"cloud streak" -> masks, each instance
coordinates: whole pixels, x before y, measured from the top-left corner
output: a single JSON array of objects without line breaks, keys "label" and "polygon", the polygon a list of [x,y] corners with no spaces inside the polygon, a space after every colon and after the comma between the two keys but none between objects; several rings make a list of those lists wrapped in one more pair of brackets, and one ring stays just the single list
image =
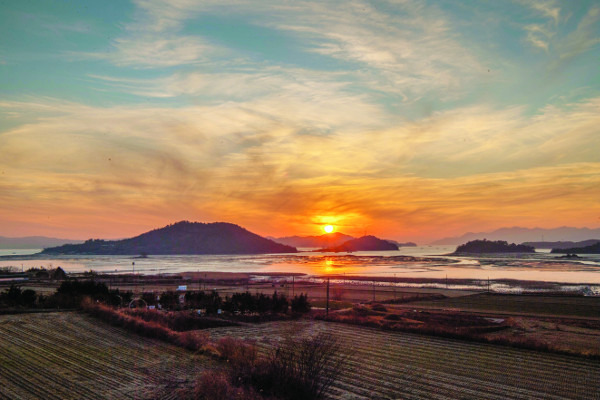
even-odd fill
[{"label": "cloud streak", "polygon": [[[289,110],[266,100],[262,107],[256,102],[250,112],[244,104],[204,106],[184,109],[144,108],[101,108],[54,102],[34,104],[5,103],[2,107],[26,111],[36,108],[55,114],[1,134],[0,140],[3,156],[0,166],[5,176],[1,186],[7,210],[23,205],[46,204],[48,208],[81,210],[99,214],[132,212],[138,205],[157,211],[166,221],[174,216],[170,209],[174,203],[199,219],[227,219],[265,231],[283,229],[302,230],[302,224],[311,224],[318,217],[335,217],[355,233],[372,225],[389,234],[399,230],[418,235],[416,228],[442,221],[447,228],[459,229],[474,219],[493,227],[497,208],[504,218],[532,221],[543,216],[532,209],[561,214],[554,222],[583,221],[600,211],[591,194],[599,191],[600,167],[594,150],[599,143],[596,133],[600,112],[600,99],[572,105],[569,111],[546,108],[538,116],[526,117],[519,108],[496,111],[478,107],[441,113],[421,122],[382,131],[374,117],[369,135],[364,134],[368,120],[355,121],[352,116],[359,114],[360,104],[353,111],[339,112],[339,107],[313,115],[328,124],[325,135],[314,131],[317,122],[310,119],[309,105],[298,102]],[[569,211],[570,203],[588,210],[581,221],[581,211]],[[306,134],[307,125],[313,128],[312,134]]]},{"label": "cloud streak", "polygon": [[[86,239],[86,224],[93,225],[96,236],[123,237],[181,219],[235,222],[265,235],[316,234],[315,224],[334,222],[352,234],[374,233],[387,237],[422,241],[472,230],[492,229],[505,225],[585,225],[597,220],[600,182],[599,136],[600,94],[593,50],[598,46],[600,9],[594,5],[579,8],[553,1],[523,1],[499,4],[482,3],[469,7],[440,1],[326,2],[136,0],[120,21],[113,21],[106,38],[93,30],[103,22],[85,18],[73,30],[61,29],[66,19],[51,17],[63,47],[49,48],[43,75],[20,50],[26,42],[2,50],[1,57],[16,65],[2,65],[6,93],[0,97],[0,234],[74,232]],[[76,36],[89,22],[90,34]]]}]

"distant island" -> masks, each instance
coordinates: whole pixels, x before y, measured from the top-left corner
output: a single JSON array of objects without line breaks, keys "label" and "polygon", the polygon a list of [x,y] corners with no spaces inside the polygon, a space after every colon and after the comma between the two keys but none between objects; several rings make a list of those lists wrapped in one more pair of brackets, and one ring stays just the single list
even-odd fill
[{"label": "distant island", "polygon": [[351,236],[339,232],[329,233],[317,236],[293,236],[277,238],[269,238],[278,243],[299,248],[299,247],[310,248],[319,248],[337,246],[355,238]]},{"label": "distant island", "polygon": [[[330,248],[342,245],[351,240],[357,239],[355,237],[338,232],[333,233],[329,233],[317,236],[293,236],[277,238],[269,238],[276,242],[287,245],[299,248],[303,247],[306,248]],[[396,245],[399,247],[414,247],[418,244],[411,242],[402,243],[392,240],[384,239],[385,241]]]},{"label": "distant island", "polygon": [[374,236],[368,235],[370,236],[364,236],[360,238],[347,241],[341,245],[317,250],[320,252],[342,252],[365,251],[382,251],[397,250],[399,249],[397,245],[388,241],[380,239]]},{"label": "distant island", "polygon": [[535,251],[534,247],[525,245],[509,244],[505,241],[500,240],[496,241],[491,241],[484,239],[482,240],[477,240],[471,241],[457,247],[454,254],[473,253],[477,254],[492,253],[534,253]]},{"label": "distant island", "polygon": [[415,243],[413,242],[399,242],[394,240],[384,239],[385,240],[388,242],[395,244],[399,247],[415,247],[419,246]]},{"label": "distant island", "polygon": [[600,241],[588,246],[581,247],[565,248],[567,249],[558,248],[552,249],[551,253],[563,253],[576,255],[577,254],[600,254]]},{"label": "distant island", "polygon": [[71,243],[83,243],[83,240],[74,240],[55,238],[40,236],[18,237],[8,237],[0,236],[0,249],[41,249]]},{"label": "distant island", "polygon": [[459,245],[469,241],[486,239],[489,240],[508,240],[512,242],[519,243],[540,241],[540,239],[551,241],[581,241],[596,238],[600,238],[600,228],[591,229],[587,228],[563,227],[549,229],[543,228],[533,228],[512,227],[508,228],[502,228],[489,232],[482,232],[476,233],[470,232],[458,237],[449,237],[429,243],[433,245]]},{"label": "distant island", "polygon": [[584,247],[592,245],[600,242],[600,239],[591,239],[587,240],[575,242],[571,241],[537,242],[527,242],[521,243],[524,245],[532,246],[536,248],[551,249],[567,249]]},{"label": "distant island", "polygon": [[234,224],[221,222],[213,223],[203,223],[183,221],[165,227],[147,232],[133,238],[109,241],[97,239],[91,239],[81,244],[69,244],[44,249],[41,254],[72,255],[156,255],[211,254],[254,254],[277,253],[294,253],[298,251],[295,247],[284,245],[262,237]]}]

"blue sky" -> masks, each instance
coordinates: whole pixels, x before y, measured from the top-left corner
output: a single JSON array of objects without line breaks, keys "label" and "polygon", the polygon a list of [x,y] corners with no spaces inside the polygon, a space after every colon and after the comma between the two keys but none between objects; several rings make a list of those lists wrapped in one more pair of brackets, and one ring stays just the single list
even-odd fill
[{"label": "blue sky", "polygon": [[400,239],[427,240],[469,230],[487,230],[509,225],[554,227],[559,225],[600,226],[600,131],[600,6],[594,1],[338,1],[233,1],[149,0],[141,1],[0,1],[0,221],[0,235],[15,236],[34,234],[75,237],[120,237],[181,219],[232,221],[263,234],[311,234],[326,221],[349,233],[369,231]]}]

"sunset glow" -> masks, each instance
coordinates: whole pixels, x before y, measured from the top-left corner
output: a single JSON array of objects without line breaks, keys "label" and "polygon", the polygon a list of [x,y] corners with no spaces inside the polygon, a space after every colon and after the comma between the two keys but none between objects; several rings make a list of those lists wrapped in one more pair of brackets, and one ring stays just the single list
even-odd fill
[{"label": "sunset glow", "polygon": [[314,235],[335,231],[359,237],[366,233],[391,239],[426,243],[444,237],[514,226],[551,228],[561,226],[600,227],[600,80],[598,74],[598,45],[600,41],[600,6],[595,2],[522,1],[469,3],[428,0],[394,2],[340,1],[208,1],[146,0],[68,3],[35,1],[6,1],[0,14],[0,210],[0,236],[49,236],[75,239],[128,237],[178,221],[232,222],[263,236]]}]

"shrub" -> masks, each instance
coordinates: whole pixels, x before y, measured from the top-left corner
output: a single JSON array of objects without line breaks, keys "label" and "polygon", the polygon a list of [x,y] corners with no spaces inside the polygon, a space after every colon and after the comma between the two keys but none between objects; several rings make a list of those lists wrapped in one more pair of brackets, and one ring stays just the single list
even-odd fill
[{"label": "shrub", "polygon": [[211,370],[203,373],[195,384],[194,393],[194,399],[211,400],[264,400],[264,398],[255,392],[252,388],[244,387],[237,387],[232,384],[229,375],[223,371],[217,371]]},{"label": "shrub", "polygon": [[308,301],[307,296],[307,294],[301,294],[298,296],[296,296],[292,299],[291,304],[291,308],[292,312],[299,313],[306,313],[310,311],[311,310],[311,306]]},{"label": "shrub", "polygon": [[254,384],[256,388],[268,393],[290,400],[321,399],[326,395],[335,379],[340,373],[346,361],[346,357],[340,354],[340,344],[337,338],[330,334],[320,333],[315,336],[299,340],[287,339],[279,346],[273,350],[265,362],[260,364],[254,376]]},{"label": "shrub", "polygon": [[377,303],[371,305],[372,310],[380,312],[387,312],[387,308],[381,304]]},{"label": "shrub", "polygon": [[229,362],[234,369],[250,369],[254,367],[257,359],[257,352],[256,347],[253,343],[230,337],[225,337],[218,340],[216,347],[221,357]]},{"label": "shrub", "polygon": [[208,334],[187,332],[179,333],[177,337],[177,341],[178,345],[187,349],[195,351],[203,349],[209,341]]}]

